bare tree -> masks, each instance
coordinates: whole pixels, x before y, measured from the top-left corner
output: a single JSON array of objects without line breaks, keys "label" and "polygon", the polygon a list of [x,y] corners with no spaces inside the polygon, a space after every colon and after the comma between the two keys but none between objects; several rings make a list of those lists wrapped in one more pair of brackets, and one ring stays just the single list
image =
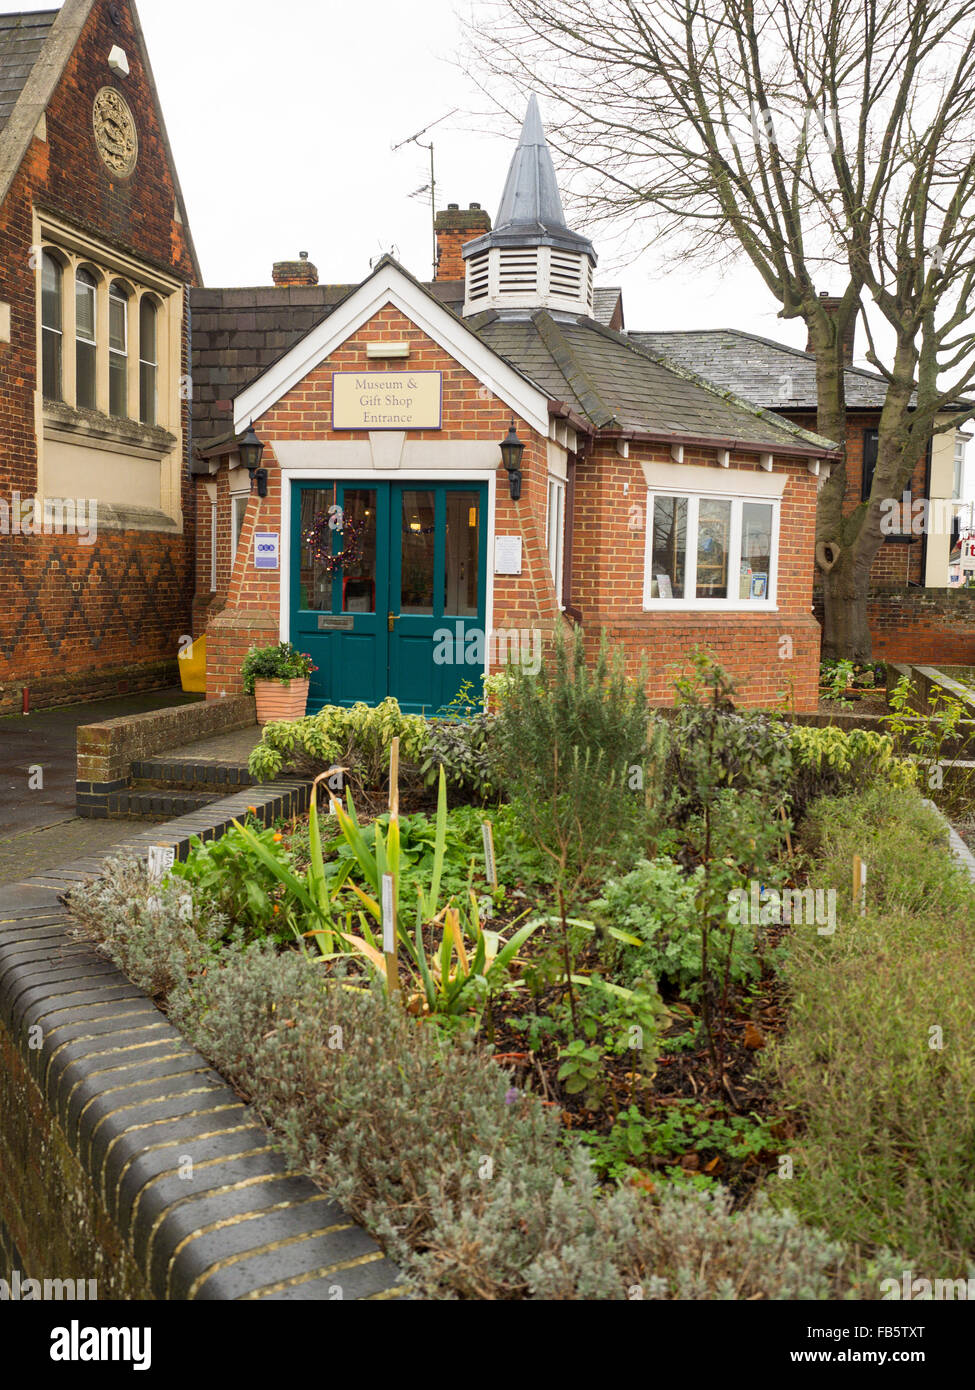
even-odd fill
[{"label": "bare tree", "polygon": [[[959,399],[975,382],[975,332],[969,313],[975,267],[975,28],[975,0],[564,0],[482,0],[470,22],[471,76],[497,93],[499,75],[509,80],[508,91],[532,89],[546,95],[554,146],[580,175],[582,196],[593,221],[642,223],[652,238],[668,237],[684,257],[728,260],[745,254],[780,305],[780,317],[805,321],[816,359],[819,434],[846,446],[843,335],[869,296],[876,324],[886,320],[894,346],[882,360],[867,315],[868,360],[887,382],[872,490],[869,499],[844,518],[845,461],[836,466],[819,496],[816,554],[825,594],[824,656],[870,657],[867,603],[870,570],[895,500],[899,501],[934,431],[954,430],[973,413]],[[835,313],[823,303],[816,284],[826,276],[843,285]]]}]

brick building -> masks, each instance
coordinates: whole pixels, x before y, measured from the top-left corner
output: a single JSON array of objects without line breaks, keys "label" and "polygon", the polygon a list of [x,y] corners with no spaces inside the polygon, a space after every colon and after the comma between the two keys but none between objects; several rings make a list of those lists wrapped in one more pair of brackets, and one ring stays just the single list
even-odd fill
[{"label": "brick building", "polygon": [[33,707],[174,683],[180,639],[190,631],[193,582],[192,486],[188,469],[188,289],[200,276],[138,16],[129,0],[67,0],[60,10],[0,16],[0,708],[20,710],[24,688]]},{"label": "brick building", "polygon": [[[357,286],[321,286],[307,257],[275,267],[274,289],[194,292],[195,469],[198,505],[197,634],[207,625],[209,699],[240,690],[240,663],[249,646],[289,638],[318,659],[310,706],[396,696],[407,709],[434,712],[498,658],[497,633],[524,647],[565,620],[581,622],[593,642],[603,627],[626,648],[633,670],[647,660],[652,698],[668,699],[674,670],[697,644],[709,644],[737,679],[745,702],[765,705],[789,697],[801,711],[816,704],[820,632],[811,610],[817,474],[834,446],[797,424],[654,355],[624,333],[620,292],[595,287],[596,249],[566,224],[537,104],[532,100],[493,228],[482,208],[449,207],[438,219],[440,258],[436,282],[423,286],[387,257]],[[241,466],[240,440],[251,425],[263,446],[266,489]],[[524,450],[519,477],[505,470],[501,446],[513,427]]]},{"label": "brick building", "polygon": [[[712,381],[778,413],[806,428],[815,430],[817,401],[815,361],[813,354],[734,329],[633,333],[632,338],[648,350],[708,376]],[[912,503],[924,499],[945,504],[930,508],[931,526],[919,534],[909,528],[887,534],[871,568],[871,586],[879,590],[911,586],[946,589],[949,584],[949,557],[958,529],[951,524],[952,502],[960,497],[965,436],[959,430],[934,434],[926,453],[918,460],[909,486],[908,519]],[[850,513],[869,496],[876,457],[879,420],[888,387],[882,375],[853,365],[855,321],[844,344],[847,414],[845,515]],[[904,518],[904,498],[898,501]]]}]

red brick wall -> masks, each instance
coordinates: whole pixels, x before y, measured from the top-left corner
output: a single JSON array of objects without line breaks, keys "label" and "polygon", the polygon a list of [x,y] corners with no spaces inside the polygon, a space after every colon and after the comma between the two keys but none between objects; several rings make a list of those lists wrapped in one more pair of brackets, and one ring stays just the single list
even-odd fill
[{"label": "red brick wall", "polygon": [[868,614],[873,645],[875,659],[920,664],[975,664],[975,593],[937,589],[911,589],[903,591],[875,592],[868,602]]},{"label": "red brick wall", "polygon": [[[410,341],[410,369],[440,371],[444,373],[442,430],[409,432],[410,441],[464,440],[500,442],[507,432],[513,412],[396,309],[386,306],[254,424],[261,439],[368,440],[368,432],[331,431],[332,371],[376,371],[376,363],[366,357],[366,343],[378,341]],[[229,582],[226,606],[210,623],[208,642],[208,699],[241,690],[240,663],[250,646],[275,642],[279,633],[279,573],[254,569],[253,538],[255,531],[281,531],[281,476],[271,443],[263,458],[269,470],[269,495],[264,501],[252,496]],[[493,627],[552,627],[559,619],[559,610],[544,547],[547,464],[547,445],[517,416],[518,435],[527,445],[523,463],[523,495],[519,504],[510,501],[505,473],[501,473],[497,491],[496,532],[523,535],[523,574],[519,577],[495,577]],[[230,502],[225,467],[221,475],[219,527],[221,538],[230,536]],[[218,586],[224,584],[222,559]]]},{"label": "red brick wall", "polygon": [[[13,491],[32,498],[38,481],[33,399],[39,369],[36,360],[36,262],[32,257],[32,209],[35,204],[191,284],[195,272],[182,227],[174,220],[175,189],[126,0],[119,0],[120,25],[112,24],[107,0],[98,0],[46,112],[47,141],[34,139],[0,212],[0,301],[11,304],[12,342],[0,348],[0,494],[9,502]],[[19,704],[18,688],[55,671],[66,680],[64,698],[83,697],[101,667],[123,666],[134,673],[161,659],[176,659],[176,639],[189,630],[192,578],[192,527],[182,536],[101,531],[96,546],[80,547],[74,537],[0,537],[0,708]],[[140,145],[138,165],[129,181],[113,182],[94,145],[91,113],[95,94],[105,85],[120,89],[136,119]],[[126,51],[132,72],[126,79],[111,73],[105,59],[115,43]],[[184,515],[192,517],[192,498],[188,478],[183,493]],[[135,626],[127,618],[132,612],[140,615]]]},{"label": "red brick wall", "polygon": [[[669,451],[631,444],[629,460],[621,459],[613,446],[598,445],[593,457],[577,470],[572,604],[581,610],[589,639],[595,645],[601,627],[626,648],[628,665],[634,673],[646,662],[651,696],[657,703],[671,703],[676,669],[694,646],[709,647],[738,685],[738,702],[751,707],[786,703],[800,711],[816,709],[821,628],[811,614],[816,481],[802,464],[775,459],[775,469],[789,474],[781,506],[776,613],[645,611],[643,607],[647,488],[640,461],[670,461]],[[716,483],[726,476],[711,451],[687,448],[683,462],[713,470]],[[735,455],[732,467],[752,471],[760,469],[756,455]],[[631,530],[631,516],[640,524]]]}]

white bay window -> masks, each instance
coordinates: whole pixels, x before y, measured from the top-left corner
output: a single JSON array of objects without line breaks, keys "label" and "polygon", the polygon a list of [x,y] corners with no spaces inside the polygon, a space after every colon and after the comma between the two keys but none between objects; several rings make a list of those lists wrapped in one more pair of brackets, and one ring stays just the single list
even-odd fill
[{"label": "white bay window", "polygon": [[721,495],[717,493],[657,489],[649,491],[644,598],[645,609],[769,609],[775,606],[779,518],[779,497]]}]

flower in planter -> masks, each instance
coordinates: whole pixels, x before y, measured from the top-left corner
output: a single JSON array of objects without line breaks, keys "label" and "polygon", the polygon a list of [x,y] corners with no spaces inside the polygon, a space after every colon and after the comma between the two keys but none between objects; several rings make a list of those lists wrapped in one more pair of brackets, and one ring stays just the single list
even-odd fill
[{"label": "flower in planter", "polygon": [[255,680],[266,680],[282,682],[308,679],[317,668],[309,654],[300,652],[289,642],[282,642],[274,646],[251,649],[247,654],[242,665],[244,693],[254,694]]}]

